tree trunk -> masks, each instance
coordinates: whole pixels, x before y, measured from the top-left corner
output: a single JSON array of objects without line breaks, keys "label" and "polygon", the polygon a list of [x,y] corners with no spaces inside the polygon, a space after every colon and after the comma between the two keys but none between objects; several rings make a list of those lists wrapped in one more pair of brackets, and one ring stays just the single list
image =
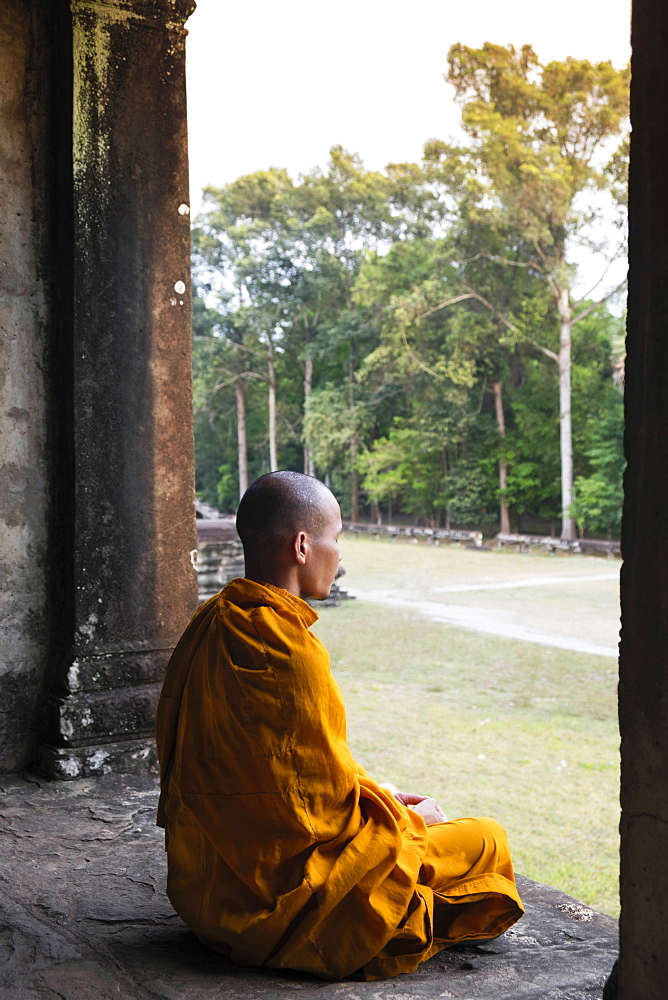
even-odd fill
[{"label": "tree trunk", "polygon": [[[501,456],[498,463],[500,499],[500,530],[502,534],[510,534],[509,510],[506,497],[507,483],[507,465]],[[493,388],[496,420],[501,446],[504,442],[506,433],[502,394],[502,387],[500,381],[493,381]]]},{"label": "tree trunk", "polygon": [[573,469],[571,407],[571,352],[572,312],[567,288],[561,288],[557,302],[561,325],[560,336],[559,361],[560,436],[562,504],[562,523],[561,538],[575,540],[576,536],[576,528],[574,519],[570,514],[570,509],[573,503]]},{"label": "tree trunk", "polygon": [[350,452],[352,469],[351,490],[351,521],[356,524],[359,520],[359,476],[356,466],[358,447],[358,438],[356,433],[351,437]]},{"label": "tree trunk", "polygon": [[450,520],[450,515],[449,504],[447,500],[448,469],[447,451],[444,449],[442,453],[442,459],[443,481],[446,492],[446,500],[444,510],[445,529],[449,531],[451,527]]},{"label": "tree trunk", "polygon": [[356,524],[359,520],[359,478],[356,466],[359,440],[356,429],[355,416],[354,374],[355,370],[354,365],[355,361],[352,340],[349,344],[349,401],[353,431],[350,442],[351,480],[351,521]]},{"label": "tree trunk", "polygon": [[268,405],[269,427],[269,437],[270,471],[278,471],[276,433],[276,380],[274,358],[274,348],[271,333],[267,332],[267,339],[268,369]]},{"label": "tree trunk", "polygon": [[[313,366],[313,361],[311,357],[307,356],[304,366],[304,408],[306,411],[306,406],[312,390]],[[304,474],[315,476],[315,468],[311,451],[306,441],[303,449],[304,467]]]},{"label": "tree trunk", "polygon": [[237,422],[238,456],[239,486],[239,496],[242,497],[248,487],[248,477],[246,431],[245,392],[245,385],[243,377],[238,376],[235,382],[235,387]]}]

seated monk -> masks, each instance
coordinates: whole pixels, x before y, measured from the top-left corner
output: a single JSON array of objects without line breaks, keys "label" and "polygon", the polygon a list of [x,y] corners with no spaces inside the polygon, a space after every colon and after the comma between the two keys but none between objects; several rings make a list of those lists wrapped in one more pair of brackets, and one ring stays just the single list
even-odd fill
[{"label": "seated monk", "polygon": [[316,479],[291,472],[275,472],[254,481],[240,502],[236,524],[244,547],[246,576],[235,580],[199,608],[175,650],[166,675],[156,721],[162,783],[157,823],[165,827],[168,858],[168,894],[173,906],[202,942],[240,964],[300,970],[332,980],[355,973],[370,980],[415,970],[419,963],[456,942],[476,942],[501,934],[523,914],[504,831],[493,819],[467,818],[448,822],[432,798],[392,792],[376,783],[353,758],[347,744],[344,706],[323,644],[308,630],[318,617],[305,598],[326,599],[341,559],[337,542],[342,527],[339,507],[332,493]]}]

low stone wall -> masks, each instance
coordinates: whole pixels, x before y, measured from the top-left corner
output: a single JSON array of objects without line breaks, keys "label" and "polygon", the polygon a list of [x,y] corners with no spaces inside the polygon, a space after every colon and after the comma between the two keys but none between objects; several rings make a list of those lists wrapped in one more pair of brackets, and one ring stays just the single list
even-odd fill
[{"label": "low stone wall", "polygon": [[[199,602],[203,602],[221,590],[229,581],[244,574],[243,550],[233,518],[197,519],[198,556],[197,565]],[[408,538],[417,541],[423,539],[432,544],[443,542],[463,544],[481,549],[483,542],[482,532],[428,528],[419,526],[376,525],[344,522],[344,529],[353,534],[366,536],[385,537],[391,540],[398,537]],[[514,547],[521,552],[539,548],[549,552],[562,551],[580,554],[587,553],[614,556],[620,556],[620,543],[616,541],[581,539],[572,541],[550,536],[499,533],[495,540],[497,548]],[[335,606],[350,596],[335,582],[326,604]]]},{"label": "low stone wall", "polygon": [[501,533],[496,536],[497,547],[515,546],[519,551],[528,551],[534,548],[542,548],[549,552],[566,551],[578,554],[587,553],[609,555],[621,555],[620,541],[612,541],[588,539],[569,540],[558,537],[534,535],[514,534],[505,534]]},{"label": "low stone wall", "polygon": [[393,525],[378,525],[348,522],[344,522],[344,529],[354,534],[389,537],[391,539],[397,537],[408,537],[416,540],[423,538],[431,542],[437,542],[444,541],[472,545],[478,548],[482,546],[483,538],[482,532],[478,531],[455,530],[415,526]]},{"label": "low stone wall", "polygon": [[[386,537],[391,540],[398,537],[410,538],[416,541],[424,539],[433,544],[441,542],[458,543],[479,548],[483,547],[483,534],[479,531],[433,528],[418,526],[392,525],[379,525],[360,523],[344,522],[344,529],[353,534],[376,537]],[[579,554],[597,554],[611,556],[621,556],[620,542],[594,539],[567,540],[559,537],[524,534],[508,534],[500,533],[492,540],[500,549],[511,545],[521,552],[533,549],[543,549],[550,552],[563,551]]]}]

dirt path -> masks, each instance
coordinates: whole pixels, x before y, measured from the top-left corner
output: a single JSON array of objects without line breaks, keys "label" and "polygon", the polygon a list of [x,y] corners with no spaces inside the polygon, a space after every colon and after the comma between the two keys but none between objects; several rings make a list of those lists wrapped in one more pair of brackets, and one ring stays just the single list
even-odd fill
[{"label": "dirt path", "polygon": [[[494,609],[442,603],[401,597],[391,590],[374,590],[364,591],[351,589],[350,593],[361,601],[410,610],[423,615],[433,621],[438,621],[476,632],[488,634],[616,659],[618,655],[617,647],[602,644],[571,636],[552,633],[515,622],[515,612]],[[617,578],[617,574],[599,574],[590,577],[556,578],[538,578],[508,582],[485,584],[465,584],[434,588],[440,593],[448,593],[511,589],[517,587],[526,587],[587,580],[609,580]]]},{"label": "dirt path", "polygon": [[457,584],[435,587],[432,591],[440,593],[448,593],[510,590],[518,588],[531,588],[569,583],[578,583],[590,581],[610,581],[619,579],[619,569],[615,572],[572,576],[534,577],[517,580],[488,583]]}]

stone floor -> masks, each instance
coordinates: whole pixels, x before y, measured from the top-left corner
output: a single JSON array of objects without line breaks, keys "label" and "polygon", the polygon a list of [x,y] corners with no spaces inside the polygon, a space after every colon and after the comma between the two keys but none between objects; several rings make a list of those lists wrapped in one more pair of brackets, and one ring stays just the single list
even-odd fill
[{"label": "stone floor", "polygon": [[522,878],[518,879],[527,910],[525,918],[500,939],[483,946],[441,953],[413,974],[379,982],[324,982],[302,975],[240,968],[202,947],[174,913],[164,893],[165,869],[162,834],[154,825],[157,788],[153,778],[111,776],[52,784],[30,776],[0,778],[0,979],[2,1000],[156,1000],[268,1000],[297,997],[304,1000],[408,1000],[415,998],[455,998],[473,1000],[599,1000],[617,951],[617,925],[615,919],[595,913],[555,890]]}]

